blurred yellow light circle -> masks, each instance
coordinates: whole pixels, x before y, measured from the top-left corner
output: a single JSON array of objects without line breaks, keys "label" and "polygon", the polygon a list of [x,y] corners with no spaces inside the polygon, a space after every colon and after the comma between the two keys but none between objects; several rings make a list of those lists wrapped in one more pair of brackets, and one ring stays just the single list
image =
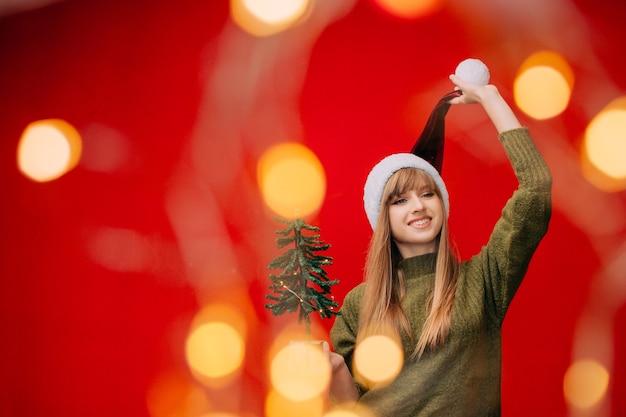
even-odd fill
[{"label": "blurred yellow light circle", "polygon": [[598,403],[606,394],[609,382],[609,373],[601,364],[593,360],[579,360],[571,365],[564,376],[563,389],[566,400],[571,404],[580,409],[589,409]]},{"label": "blurred yellow light circle", "polygon": [[347,402],[342,404],[336,405],[331,409],[326,412],[322,417],[376,417],[376,414],[369,408],[365,406],[360,403],[352,402]]},{"label": "blurred yellow light circle", "polygon": [[539,120],[554,117],[563,112],[568,106],[574,84],[574,74],[569,64],[565,58],[556,52],[548,50],[542,50],[532,54],[523,62],[518,71],[518,75],[514,84],[514,98],[517,105],[523,112],[532,117]]},{"label": "blurred yellow light circle", "polygon": [[23,174],[33,180],[41,182],[54,180],[65,174],[76,166],[80,158],[82,147],[80,135],[75,128],[65,121],[58,119],[50,119],[34,122],[28,125],[21,136],[17,152],[17,161],[18,167]]},{"label": "blurred yellow light circle", "polygon": [[164,372],[156,376],[148,388],[146,394],[146,403],[150,417],[168,417],[188,415],[184,412],[194,411],[193,415],[198,415],[202,412],[209,409],[209,405],[203,388],[190,379],[185,371],[177,369]]},{"label": "blurred yellow light circle", "polygon": [[267,397],[265,405],[265,417],[287,417],[291,416],[296,417],[318,417],[322,416],[324,408],[324,401],[323,396],[319,395],[312,398],[301,401],[294,401],[285,397],[275,390],[271,390]]},{"label": "blurred yellow light circle", "polygon": [[514,97],[517,105],[523,112],[532,117],[539,120],[546,119],[557,116],[567,108],[571,95],[571,91],[567,81],[561,73],[552,67],[544,66],[538,66],[527,69],[516,78],[514,85]]},{"label": "blurred yellow light circle", "polygon": [[196,328],[204,324],[215,322],[225,323],[235,329],[244,340],[248,331],[246,319],[242,312],[240,307],[238,308],[231,304],[225,303],[214,303],[204,306],[201,310],[197,312],[193,320],[192,327]]},{"label": "blurred yellow light circle", "polygon": [[358,415],[355,411],[347,410],[340,409],[338,410],[332,410],[326,413],[325,413],[323,417],[359,417],[359,413]]},{"label": "blurred yellow light circle", "polygon": [[285,30],[299,23],[306,18],[307,14],[311,8],[311,0],[231,0],[231,16],[238,26],[252,35],[261,37],[275,34]]},{"label": "blurred yellow light circle", "polygon": [[389,337],[382,335],[373,335],[366,338],[357,345],[354,356],[354,365],[358,375],[364,377],[368,382],[375,383],[386,383],[392,381],[398,374],[402,368],[403,360],[403,352],[401,346]]},{"label": "blurred yellow light circle", "polygon": [[534,67],[541,67],[541,66],[553,68],[561,74],[568,84],[570,90],[573,90],[575,78],[574,74],[567,60],[563,56],[556,52],[549,50],[541,50],[530,55],[521,65],[518,71],[518,75]]},{"label": "blurred yellow light circle", "polygon": [[330,382],[331,372],[329,361],[318,346],[304,342],[289,343],[275,355],[270,364],[270,377],[273,388],[283,396],[292,401],[303,401],[311,399],[322,394]]},{"label": "blurred yellow light circle", "polygon": [[626,189],[626,178],[618,179],[609,176],[598,168],[589,159],[588,151],[582,150],[580,153],[580,161],[582,173],[586,179],[598,189],[608,193],[619,192]]},{"label": "blurred yellow light circle", "polygon": [[326,179],[324,169],[315,154],[303,145],[291,143],[276,146],[268,150],[261,158],[258,165],[258,181],[265,203],[273,212],[286,219],[301,218],[308,216],[319,210],[324,198],[326,190]]},{"label": "blurred yellow light circle", "polygon": [[614,109],[600,112],[590,123],[586,129],[584,143],[584,151],[587,152],[589,160],[594,166],[607,175],[617,180],[626,179],[626,109]]},{"label": "blurred yellow light circle", "polygon": [[441,4],[441,0],[376,0],[377,3],[387,12],[398,17],[405,18],[414,18],[427,15],[436,10]]},{"label": "blurred yellow light circle", "polygon": [[309,0],[243,0],[243,4],[250,12],[261,20],[270,23],[274,23],[296,19],[306,10]]},{"label": "blurred yellow light circle", "polygon": [[239,417],[239,415],[226,412],[211,412],[209,413],[200,415],[199,417]]},{"label": "blurred yellow light circle", "polygon": [[187,340],[186,347],[186,356],[190,367],[203,376],[209,378],[220,378],[228,375],[238,370],[242,363],[245,348],[243,339],[237,330],[228,324],[221,322],[213,322],[200,325],[193,329]]}]

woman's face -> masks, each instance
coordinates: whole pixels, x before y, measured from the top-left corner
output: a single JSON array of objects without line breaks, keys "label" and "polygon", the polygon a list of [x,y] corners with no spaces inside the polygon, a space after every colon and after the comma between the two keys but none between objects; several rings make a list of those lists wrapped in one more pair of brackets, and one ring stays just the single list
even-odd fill
[{"label": "woman's face", "polygon": [[443,203],[433,190],[428,187],[421,187],[417,189],[409,190],[392,198],[389,202],[389,221],[391,234],[401,255],[405,258],[436,252],[438,243],[437,239],[442,227],[445,217]]}]

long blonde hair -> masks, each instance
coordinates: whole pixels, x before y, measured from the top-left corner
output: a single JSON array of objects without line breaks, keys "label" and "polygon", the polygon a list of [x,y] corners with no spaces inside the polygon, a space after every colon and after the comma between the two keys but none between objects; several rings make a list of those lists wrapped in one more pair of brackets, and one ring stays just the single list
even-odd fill
[{"label": "long blonde hair", "polygon": [[[357,342],[369,335],[375,333],[390,335],[399,340],[402,330],[413,339],[409,320],[401,307],[406,291],[405,281],[397,267],[402,258],[393,240],[388,217],[390,199],[405,192],[426,185],[441,199],[441,193],[431,176],[421,170],[413,168],[403,168],[394,173],[384,188],[377,225],[371,239],[365,266],[365,288],[361,306],[358,338]],[[433,349],[443,344],[451,329],[451,312],[455,294],[458,275],[458,259],[448,237],[448,223],[446,218],[439,234],[434,288],[428,300],[427,317],[412,356],[420,358],[426,349]]]}]

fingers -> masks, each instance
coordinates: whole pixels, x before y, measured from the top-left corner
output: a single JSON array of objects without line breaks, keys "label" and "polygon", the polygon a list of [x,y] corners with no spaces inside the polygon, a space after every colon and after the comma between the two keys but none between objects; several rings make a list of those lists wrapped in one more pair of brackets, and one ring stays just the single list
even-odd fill
[{"label": "fingers", "polygon": [[474,88],[478,88],[482,86],[484,86],[484,84],[480,84],[478,83],[465,81],[459,77],[454,74],[449,74],[449,78],[455,85],[461,89],[473,87]]},{"label": "fingers", "polygon": [[464,95],[464,89],[465,84],[460,78],[453,74],[449,74],[449,78],[454,85],[454,90],[457,91],[462,91],[463,95],[456,97],[448,102],[451,104],[464,104],[467,102],[467,98]]},{"label": "fingers", "polygon": [[454,99],[450,101],[450,104],[471,104],[479,102],[480,89],[486,86],[478,84],[464,81],[457,76],[452,73],[449,77],[450,81],[455,84],[455,90],[462,90],[463,95]]},{"label": "fingers", "polygon": [[455,90],[463,90],[463,88],[466,83],[457,76],[455,74],[451,74],[450,73],[449,78],[454,85],[455,85]]},{"label": "fingers", "polygon": [[332,373],[336,372],[345,366],[345,360],[341,355],[331,351],[328,342],[323,341],[322,346],[323,352],[329,361],[331,365]]}]

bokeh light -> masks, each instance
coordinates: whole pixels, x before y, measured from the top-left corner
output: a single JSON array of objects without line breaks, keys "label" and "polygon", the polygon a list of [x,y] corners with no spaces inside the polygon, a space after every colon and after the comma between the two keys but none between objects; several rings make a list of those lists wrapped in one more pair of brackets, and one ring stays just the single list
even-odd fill
[{"label": "bokeh light", "polygon": [[331,411],[324,414],[324,417],[358,417],[358,413],[357,415],[354,411],[338,409],[340,410],[331,410]]},{"label": "bokeh light", "polygon": [[199,327],[192,332],[187,341],[187,357],[191,366],[197,371],[210,378],[218,378],[229,374],[235,371],[241,364],[243,356],[243,340],[237,331],[231,326],[225,323],[214,322],[205,324]]},{"label": "bokeh light", "polygon": [[425,16],[437,10],[441,5],[441,0],[375,0],[379,5],[382,8],[387,12],[395,16],[410,19]]},{"label": "bokeh light", "polygon": [[[595,185],[606,191],[618,191],[626,188],[626,96],[612,102],[593,118],[586,129],[582,152],[583,164],[585,175]],[[584,164],[587,160],[592,166]]]},{"label": "bokeh light", "polygon": [[60,177],[74,168],[80,159],[82,144],[80,135],[74,127],[62,119],[48,119],[34,122],[28,125],[21,136],[17,151],[17,161],[18,167],[23,174],[34,181],[43,182],[54,180]]},{"label": "bokeh light", "polygon": [[593,360],[579,360],[571,365],[565,374],[563,384],[564,395],[568,403],[580,409],[588,409],[598,404],[606,394],[609,383],[609,374],[603,365]]},{"label": "bokeh light", "polygon": [[233,19],[242,29],[251,34],[260,37],[273,35],[303,21],[312,6],[312,0],[231,0],[231,15]]},{"label": "bokeh light", "polygon": [[391,338],[383,335],[371,335],[359,342],[355,350],[354,359],[354,366],[359,378],[364,378],[367,384],[385,384],[391,382],[398,374],[402,368],[403,358],[403,352],[401,346]]},{"label": "bokeh light", "polygon": [[209,402],[202,388],[196,384],[186,375],[179,371],[164,372],[157,376],[148,389],[146,396],[146,402],[150,417],[195,417],[207,412],[210,408]]},{"label": "bokeh light", "polygon": [[345,403],[337,405],[323,415],[323,417],[376,417],[375,413],[368,408],[358,403]]},{"label": "bokeh light", "polygon": [[336,405],[330,410],[325,413],[323,417],[376,417],[375,413],[367,407],[358,403],[345,403]]},{"label": "bokeh light", "polygon": [[331,373],[330,364],[323,351],[320,344],[309,343],[308,341],[292,341],[281,349],[272,359],[270,365],[270,377],[272,385],[280,394],[292,401],[302,401],[311,399],[322,394],[327,388],[330,382]]},{"label": "bokeh light", "polygon": [[558,54],[551,51],[540,51],[528,57],[520,67],[514,85],[514,98],[517,105],[522,111],[531,117],[540,120],[551,118],[561,114],[567,107],[570,100],[574,82],[573,72],[565,59]]},{"label": "bokeh light", "polygon": [[355,411],[344,409],[335,409],[325,413],[323,417],[359,417],[359,413],[358,415]]},{"label": "bokeh light", "polygon": [[289,143],[278,145],[269,149],[261,158],[258,165],[258,182],[266,205],[276,214],[286,219],[303,218],[312,214],[319,210],[325,196],[326,188],[326,176],[322,165],[314,153],[301,144]]},{"label": "bokeh light", "polygon": [[188,364],[194,375],[199,381],[211,386],[222,386],[231,382],[233,377],[240,371],[245,353],[245,321],[235,308],[224,305],[213,305],[204,308],[197,314],[186,342],[186,356]]},{"label": "bokeh light", "polygon": [[213,412],[205,414],[204,414],[197,417],[240,417],[239,415],[231,413],[225,412]]},{"label": "bokeh light", "polygon": [[265,405],[265,417],[319,417],[322,415],[324,408],[324,399],[322,395],[318,395],[311,398],[300,401],[295,401],[284,396],[275,390],[271,390],[267,397]]},{"label": "bokeh light", "polygon": [[[328,330],[322,324],[321,320],[312,320],[308,332],[303,324],[298,322],[298,316],[294,314],[292,315],[283,315],[281,319],[281,328],[277,334],[273,335],[272,340],[267,352],[268,366],[271,366],[271,362],[276,355],[288,345],[295,341],[309,341],[315,345],[319,341],[325,340],[328,336]],[[324,350],[318,346],[322,351]]]}]

